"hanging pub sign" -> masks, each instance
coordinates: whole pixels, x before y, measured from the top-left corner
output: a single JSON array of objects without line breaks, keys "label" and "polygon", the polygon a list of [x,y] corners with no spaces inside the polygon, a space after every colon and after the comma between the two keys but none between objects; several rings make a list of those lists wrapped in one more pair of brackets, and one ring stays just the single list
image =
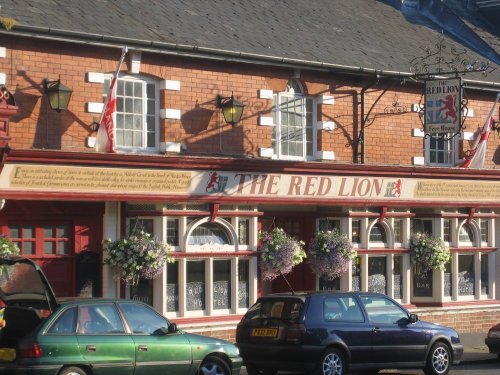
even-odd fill
[{"label": "hanging pub sign", "polygon": [[451,133],[460,133],[462,121],[461,117],[462,89],[461,78],[454,78],[452,79],[427,80],[425,84],[425,133],[432,135]]}]

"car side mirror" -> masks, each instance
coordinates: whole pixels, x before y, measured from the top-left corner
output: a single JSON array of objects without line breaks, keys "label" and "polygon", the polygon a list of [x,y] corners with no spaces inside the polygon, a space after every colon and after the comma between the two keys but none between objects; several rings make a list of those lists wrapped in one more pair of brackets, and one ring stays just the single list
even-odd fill
[{"label": "car side mirror", "polygon": [[409,323],[413,324],[417,322],[419,319],[417,314],[413,314],[413,313],[409,315]]},{"label": "car side mirror", "polygon": [[168,333],[170,333],[170,334],[178,332],[178,328],[176,324],[177,323],[170,323],[169,327],[168,328]]}]

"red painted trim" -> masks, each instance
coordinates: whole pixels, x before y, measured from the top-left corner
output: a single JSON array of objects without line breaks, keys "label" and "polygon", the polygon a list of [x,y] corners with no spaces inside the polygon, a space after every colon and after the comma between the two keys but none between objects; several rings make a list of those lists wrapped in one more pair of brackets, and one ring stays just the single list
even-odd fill
[{"label": "red painted trim", "polygon": [[450,252],[455,253],[472,252],[470,253],[481,252],[493,252],[497,250],[497,248],[493,247],[453,247],[455,248],[450,248]]},{"label": "red painted trim", "polygon": [[192,252],[188,253],[184,252],[172,252],[173,258],[196,258],[219,257],[238,257],[251,256],[255,257],[258,256],[258,253],[254,251],[249,251],[227,252],[208,252]]},{"label": "red painted trim", "polygon": [[476,208],[474,207],[470,207],[468,216],[467,221],[467,223],[470,223],[472,221],[476,211]]},{"label": "red painted trim", "polygon": [[[385,205],[391,207],[457,207],[459,206],[468,207],[470,202],[455,201],[451,202],[419,201],[408,200],[400,201],[392,201],[368,199],[364,200],[331,199],[327,200],[315,199],[303,199],[303,197],[291,198],[287,197],[279,198],[255,197],[238,197],[230,196],[226,197],[218,196],[200,196],[183,194],[175,195],[147,194],[113,193],[78,193],[39,191],[30,191],[32,192],[10,190],[2,192],[2,199],[35,200],[89,201],[117,201],[142,202],[146,201],[151,202],[176,202],[190,200],[209,203],[212,202],[239,204],[275,204],[305,206],[309,205],[336,206],[366,206]],[[492,208],[500,207],[500,201],[486,201],[481,203],[478,207]]]},{"label": "red painted trim", "polygon": [[387,206],[385,206],[381,208],[381,210],[380,215],[378,221],[379,219],[379,223],[382,223],[385,219],[385,218],[387,215]]},{"label": "red painted trim", "polygon": [[395,166],[346,163],[302,162],[261,159],[233,158],[223,156],[198,156],[183,154],[179,156],[163,155],[147,155],[143,154],[137,155],[130,154],[85,152],[71,152],[48,150],[12,149],[9,154],[8,163],[27,163],[60,164],[88,166],[108,166],[134,168],[146,168],[229,171],[279,173],[326,174],[334,173],[340,176],[370,176],[412,178],[451,178],[499,181],[500,177],[498,170],[492,169],[443,168],[419,166]]},{"label": "red painted trim", "polygon": [[210,222],[212,223],[216,220],[218,213],[220,205],[219,203],[211,203],[210,206]]},{"label": "red painted trim", "polygon": [[[210,215],[210,211],[197,211],[183,210],[161,211],[130,211],[129,209],[125,215],[126,217],[147,216],[198,216],[205,217]],[[259,217],[264,215],[264,212],[250,211],[232,211],[218,210],[218,216],[223,217]]]},{"label": "red painted trim", "polygon": [[398,249],[378,248],[372,248],[370,249],[358,249],[356,250],[358,254],[366,254],[373,255],[378,254],[382,255],[391,254],[402,254],[406,253],[410,250],[405,248]]},{"label": "red painted trim", "polygon": [[214,316],[209,316],[186,318],[173,318],[168,320],[170,320],[178,325],[197,324],[201,323],[216,322],[233,322],[231,321],[239,322],[244,315],[240,314],[238,315]]},{"label": "red painted trim", "polygon": [[[370,254],[368,255],[381,254],[383,255],[388,254],[398,254],[405,253],[410,250],[406,248],[393,249],[383,248],[371,248],[369,249],[358,249],[356,250],[358,254]],[[494,252],[498,249],[494,247],[460,247],[458,248],[450,248],[450,252],[455,253],[473,253],[480,252],[484,253],[489,252]]]}]

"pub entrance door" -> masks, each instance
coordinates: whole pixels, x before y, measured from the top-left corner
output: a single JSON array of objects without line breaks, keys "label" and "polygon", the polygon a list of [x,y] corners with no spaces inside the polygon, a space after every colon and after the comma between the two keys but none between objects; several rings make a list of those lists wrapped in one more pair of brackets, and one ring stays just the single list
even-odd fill
[{"label": "pub entrance door", "polygon": [[[276,227],[280,227],[288,234],[299,240],[303,241],[306,249],[313,235],[315,226],[315,218],[306,216],[295,216],[289,215],[285,216],[263,217],[261,224],[261,230],[265,231],[269,231]],[[303,291],[310,291],[316,289],[316,277],[311,270],[305,259],[304,262],[294,267],[291,273],[284,275],[285,279],[280,276],[272,281],[270,287],[263,289],[270,293],[290,292],[290,285],[294,292]]]}]

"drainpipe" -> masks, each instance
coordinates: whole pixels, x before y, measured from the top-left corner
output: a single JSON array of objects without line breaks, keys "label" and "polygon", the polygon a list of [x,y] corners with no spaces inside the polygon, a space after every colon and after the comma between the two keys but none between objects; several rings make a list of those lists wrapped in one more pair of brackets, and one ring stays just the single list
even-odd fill
[{"label": "drainpipe", "polygon": [[[366,123],[365,106],[365,94],[367,90],[375,85],[379,82],[379,77],[377,74],[377,79],[362,88],[360,93],[361,105],[361,112],[360,116],[361,118],[361,127],[356,145],[356,148],[354,162],[364,164],[365,162],[365,127]],[[360,160],[358,160],[359,153],[359,149],[361,149],[360,152]]]}]

